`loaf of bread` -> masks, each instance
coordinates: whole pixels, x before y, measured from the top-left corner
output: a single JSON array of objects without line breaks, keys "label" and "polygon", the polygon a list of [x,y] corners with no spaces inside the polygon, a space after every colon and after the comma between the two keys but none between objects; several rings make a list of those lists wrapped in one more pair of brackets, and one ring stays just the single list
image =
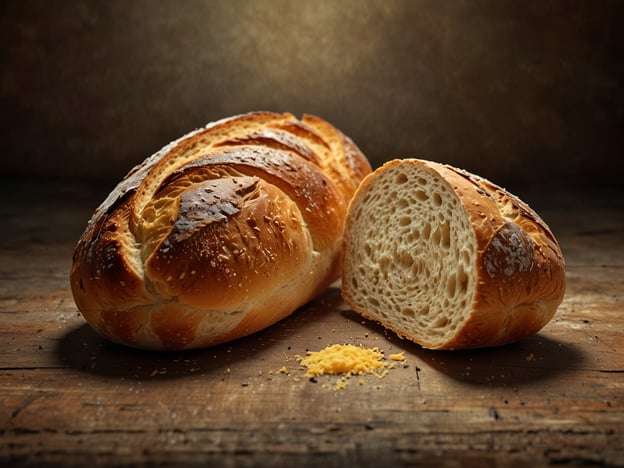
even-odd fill
[{"label": "loaf of bread", "polygon": [[558,242],[547,225],[529,206],[500,187],[480,177],[450,166],[422,160],[407,159],[388,162],[365,178],[351,202],[345,228],[342,282],[342,291],[345,302],[362,315],[427,348],[448,350],[496,346],[516,341],[538,332],[553,316],[565,295],[565,264]]},{"label": "loaf of bread", "polygon": [[188,349],[215,345],[256,332],[285,317],[317,295],[339,276],[339,259],[347,206],[361,179],[371,171],[369,163],[352,141],[329,123],[311,115],[298,120],[293,115],[257,112],[220,120],[174,141],[133,169],[95,211],[75,249],[70,277],[75,303],[93,329],[114,342],[145,349]]}]

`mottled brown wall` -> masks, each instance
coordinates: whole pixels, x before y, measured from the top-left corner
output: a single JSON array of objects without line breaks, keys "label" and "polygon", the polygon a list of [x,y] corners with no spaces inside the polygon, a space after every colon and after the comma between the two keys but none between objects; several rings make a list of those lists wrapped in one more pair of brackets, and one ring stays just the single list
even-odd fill
[{"label": "mottled brown wall", "polygon": [[624,105],[623,77],[624,1],[411,0],[399,1],[346,0],[342,1],[173,1],[12,1],[0,4],[0,139],[2,143],[1,176],[73,176],[119,178],[132,166],[175,137],[215,119],[252,110],[267,110],[314,113],[331,121],[354,139],[376,166],[389,158],[417,156],[455,164],[504,183],[601,181],[619,183],[622,177]]}]

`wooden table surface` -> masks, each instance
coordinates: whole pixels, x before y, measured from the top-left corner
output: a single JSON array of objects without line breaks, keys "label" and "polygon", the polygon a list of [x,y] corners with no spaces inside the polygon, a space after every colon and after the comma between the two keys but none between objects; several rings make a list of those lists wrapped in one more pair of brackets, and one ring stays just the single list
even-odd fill
[{"label": "wooden table surface", "polygon": [[[554,318],[538,335],[507,347],[464,352],[432,352],[405,341],[356,316],[342,303],[338,283],[286,320],[253,336],[212,349],[171,353],[141,352],[105,342],[87,326],[72,300],[68,279],[73,248],[92,211],[112,187],[80,185],[68,182],[2,182],[0,204],[0,464],[19,466],[37,465],[132,464],[138,465],[204,463],[211,466],[329,466],[474,465],[624,465],[624,187],[578,188],[550,194],[531,189],[519,194],[541,214],[557,235],[567,260],[568,293]],[[347,388],[335,390],[336,377],[306,378],[295,357],[339,342],[381,348],[387,355],[403,351],[407,364],[394,367],[383,380],[371,375],[348,380]]]}]

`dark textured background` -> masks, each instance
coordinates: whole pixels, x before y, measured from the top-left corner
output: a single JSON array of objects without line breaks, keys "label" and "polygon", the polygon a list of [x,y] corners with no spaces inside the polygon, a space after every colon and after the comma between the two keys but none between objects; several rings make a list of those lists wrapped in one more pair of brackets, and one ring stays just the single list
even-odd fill
[{"label": "dark textured background", "polygon": [[0,175],[12,177],[74,177],[120,179],[131,167],[174,138],[212,120],[256,109],[316,114],[334,123],[357,142],[375,167],[393,157],[420,157],[455,164],[504,184],[580,183],[621,183],[623,174],[624,124],[624,1],[407,0],[403,1],[338,0],[334,1],[146,1],[4,1],[0,5],[0,140],[2,144]]}]

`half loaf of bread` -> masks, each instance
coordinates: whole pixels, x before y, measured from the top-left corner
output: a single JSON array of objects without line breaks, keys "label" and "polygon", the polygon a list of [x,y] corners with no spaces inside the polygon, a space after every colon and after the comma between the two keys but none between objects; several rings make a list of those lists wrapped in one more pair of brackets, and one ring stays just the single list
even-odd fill
[{"label": "half loaf of bread", "polygon": [[280,320],[317,295],[339,276],[339,259],[347,206],[361,179],[371,171],[369,163],[352,141],[324,120],[308,115],[299,120],[289,114],[257,112],[217,121],[174,141],[133,169],[96,210],[75,249],[70,278],[74,301],[90,325],[104,337],[122,344],[149,349],[184,349],[211,346],[256,332]]},{"label": "half loaf of bread", "polygon": [[560,248],[551,230],[529,206],[500,187],[480,177],[450,166],[422,160],[407,159],[390,161],[364,179],[351,203],[345,229],[342,290],[345,301],[356,311],[426,348],[439,349],[462,349],[501,345],[519,340],[537,332],[551,319],[565,295],[565,264]]}]

